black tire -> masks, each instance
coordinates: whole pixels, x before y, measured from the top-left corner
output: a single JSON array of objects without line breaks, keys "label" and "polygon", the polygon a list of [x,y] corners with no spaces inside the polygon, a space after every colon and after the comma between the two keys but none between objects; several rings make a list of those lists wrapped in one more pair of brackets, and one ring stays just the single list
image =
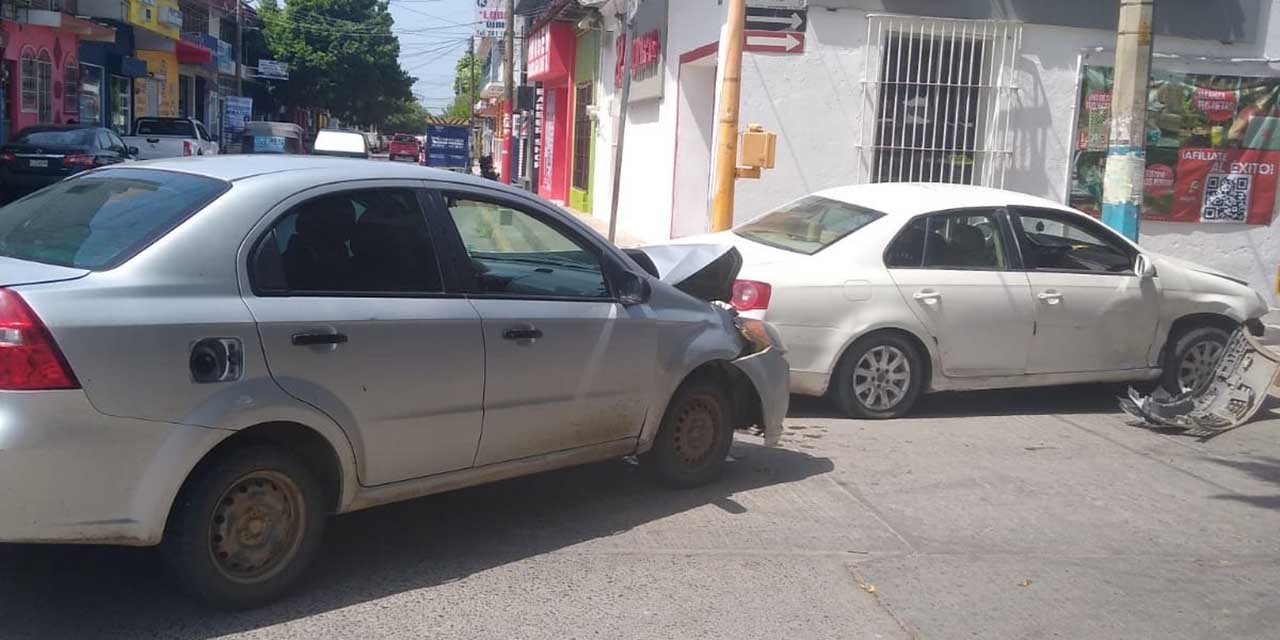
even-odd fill
[{"label": "black tire", "polygon": [[[306,571],[319,549],[327,510],[321,488],[311,471],[294,456],[276,446],[252,445],[227,451],[191,477],[175,501],[161,552],[184,591],[214,606],[233,609],[261,606],[281,596]],[[250,564],[234,570],[229,565],[264,551],[278,558],[266,560],[256,573]],[[289,506],[277,512],[263,514],[284,495],[296,491],[296,496],[285,501]],[[284,520],[289,522],[287,530],[297,535],[281,534],[282,542],[272,545],[269,540]],[[226,543],[219,531],[228,533],[235,530],[234,540]],[[227,544],[238,546],[234,555],[227,554]],[[241,499],[237,508],[236,495],[251,496]]]},{"label": "black tire", "polygon": [[1202,362],[1188,362],[1188,358],[1193,352],[1203,354],[1202,345],[1216,345],[1218,349],[1208,348],[1214,356],[1228,341],[1230,336],[1227,331],[1219,327],[1202,325],[1182,331],[1170,338],[1165,352],[1160,383],[1165,390],[1175,395],[1187,390],[1183,385],[1183,369],[1197,364],[1207,369],[1201,369],[1207,373],[1212,371],[1214,361]]},{"label": "black tire", "polygon": [[[889,331],[864,336],[851,345],[842,358],[832,378],[829,396],[848,417],[862,419],[889,419],[903,417],[910,412],[924,391],[926,367],[924,357],[910,340]],[[876,354],[886,354],[897,359],[886,361],[884,371],[872,366],[874,376],[869,378],[860,373],[868,368],[859,366],[867,357],[876,358]],[[873,389],[879,385],[880,391],[870,391],[870,397],[859,397],[863,392],[854,386],[871,383]],[[905,372],[906,389],[900,389],[895,383]],[[898,363],[905,363],[905,371]]]},{"label": "black tire", "polygon": [[717,479],[721,473],[733,439],[732,404],[722,384],[711,377],[698,377],[687,381],[674,393],[666,410],[652,449],[641,457],[643,465],[659,482],[674,488],[690,488],[705,485]]}]

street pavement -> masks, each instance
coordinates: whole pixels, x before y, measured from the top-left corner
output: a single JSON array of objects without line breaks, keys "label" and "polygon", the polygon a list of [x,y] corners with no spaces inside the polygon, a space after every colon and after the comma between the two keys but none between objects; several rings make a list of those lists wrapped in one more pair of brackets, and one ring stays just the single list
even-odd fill
[{"label": "street pavement", "polygon": [[657,488],[637,466],[620,461],[543,474],[333,518],[318,565],[292,597],[264,609],[238,613],[207,612],[174,592],[152,550],[0,545],[0,638],[770,638],[1275,638],[1280,619],[1280,400],[1270,399],[1260,420],[1207,441],[1128,426],[1115,409],[1115,386],[933,395],[913,418],[886,422],[839,420],[825,402],[797,399],[780,449],[765,449],[751,436],[740,436],[726,475],[717,485],[688,492]]}]

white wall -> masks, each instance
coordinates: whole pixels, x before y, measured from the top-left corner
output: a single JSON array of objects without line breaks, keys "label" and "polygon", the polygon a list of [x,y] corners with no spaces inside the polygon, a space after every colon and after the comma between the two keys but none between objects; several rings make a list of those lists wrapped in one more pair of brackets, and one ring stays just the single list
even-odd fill
[{"label": "white wall", "polygon": [[[805,54],[745,54],[740,123],[758,123],[779,134],[776,167],[759,180],[738,181],[734,221],[742,222],[802,194],[856,181],[863,94],[866,11],[846,8],[831,10],[811,5]],[[725,9],[715,0],[672,0],[664,62],[666,85],[663,100],[632,104],[626,135],[619,223],[621,232],[649,243],[668,239],[672,232],[700,228],[707,218],[689,220],[689,203],[697,197],[688,191],[689,180],[673,180],[673,170],[701,175],[710,169],[695,163],[704,155],[681,150],[679,166],[675,166],[676,119],[680,106],[677,91],[678,57],[685,52],[718,39]],[[1026,24],[1016,68],[1018,87],[1010,112],[1014,155],[1005,176],[1005,187],[1064,202],[1067,194],[1078,81],[1078,64],[1111,64],[1111,54],[1094,50],[1114,48],[1115,32]],[[1276,279],[1280,258],[1280,213],[1269,227],[1143,222],[1141,243],[1153,250],[1212,266],[1247,279],[1277,304]],[[1257,62],[1198,60],[1193,57],[1242,58],[1280,54],[1280,0],[1275,0],[1262,16],[1267,36],[1255,44],[1235,45],[1162,37],[1155,40],[1157,54],[1179,54],[1179,59],[1156,56],[1155,67],[1177,71],[1268,76],[1280,75],[1280,66]],[[611,178],[613,127],[607,111],[601,111],[597,163],[596,215],[608,216]],[[603,38],[601,104],[612,103],[613,39]],[[673,187],[679,183],[680,220],[672,221]],[[681,135],[681,146],[692,142],[693,136]]]}]

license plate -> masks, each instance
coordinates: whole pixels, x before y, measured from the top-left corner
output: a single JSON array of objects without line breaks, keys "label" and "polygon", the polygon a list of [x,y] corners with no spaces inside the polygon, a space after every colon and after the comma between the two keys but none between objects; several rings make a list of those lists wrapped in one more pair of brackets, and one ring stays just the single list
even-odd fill
[{"label": "license plate", "polygon": [[44,159],[33,159],[29,161],[29,167],[34,168],[48,168],[48,160]]}]

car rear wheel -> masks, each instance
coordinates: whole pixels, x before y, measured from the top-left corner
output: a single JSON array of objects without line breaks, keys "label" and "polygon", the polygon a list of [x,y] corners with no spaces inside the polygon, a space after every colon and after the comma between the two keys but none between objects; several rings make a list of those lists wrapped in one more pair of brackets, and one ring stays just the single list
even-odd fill
[{"label": "car rear wheel", "polygon": [[272,446],[253,446],[228,451],[191,478],[175,503],[162,551],[182,587],[193,595],[219,607],[240,608],[263,605],[283,594],[307,568],[318,550],[325,519],[323,493],[310,470],[290,453]]},{"label": "car rear wheel", "polygon": [[1165,390],[1172,394],[1178,394],[1192,391],[1206,384],[1210,381],[1218,357],[1230,337],[1227,331],[1219,327],[1201,326],[1185,331],[1170,341],[1172,348],[1166,351],[1161,383]]},{"label": "car rear wheel", "polygon": [[678,488],[691,488],[712,482],[719,476],[732,443],[733,431],[731,416],[732,406],[722,385],[708,377],[700,377],[685,382],[674,394],[666,410],[652,449],[642,457],[643,464],[661,483]]},{"label": "car rear wheel", "polygon": [[855,342],[846,353],[836,371],[832,381],[831,397],[849,417],[867,419],[886,419],[904,416],[911,410],[923,391],[925,366],[917,348],[908,340],[892,332],[867,335]]}]

